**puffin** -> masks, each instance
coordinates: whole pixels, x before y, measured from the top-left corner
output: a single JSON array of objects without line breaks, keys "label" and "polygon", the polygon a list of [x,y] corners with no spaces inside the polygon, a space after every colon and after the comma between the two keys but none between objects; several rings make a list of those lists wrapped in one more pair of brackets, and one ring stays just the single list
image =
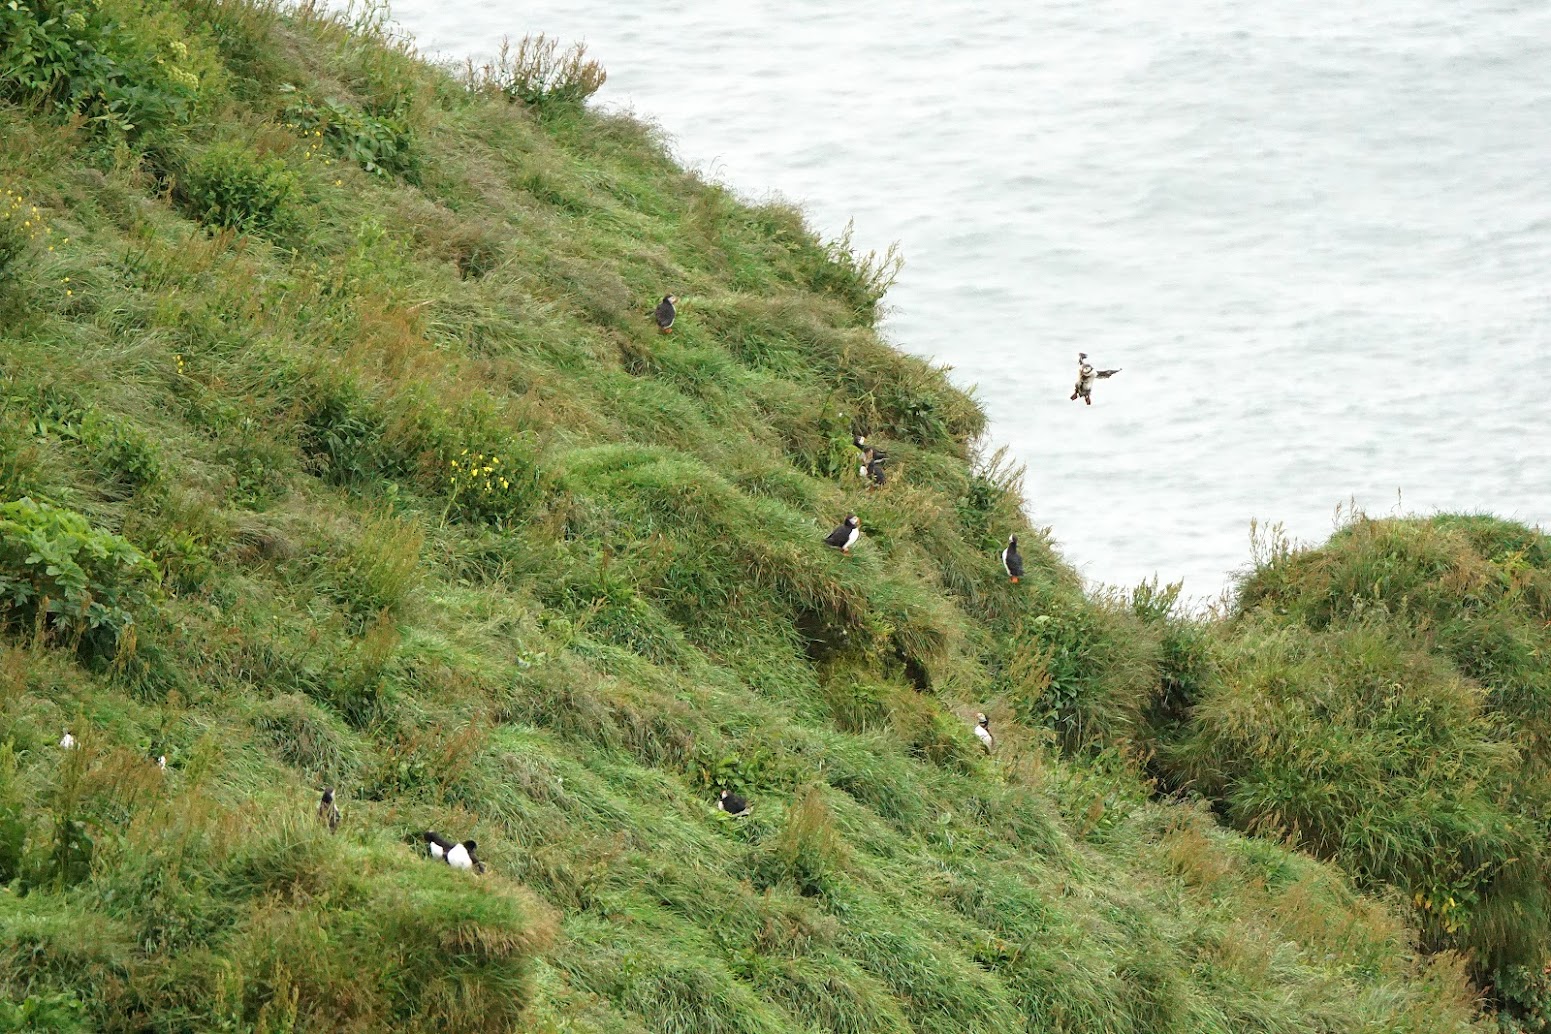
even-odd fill
[{"label": "puffin", "polygon": [[428,831],[422,834],[428,846],[430,858],[443,861],[453,868],[483,873],[485,868],[475,855],[477,844],[475,840],[467,840],[461,843],[451,843],[433,831]]},{"label": "puffin", "polygon": [[167,768],[166,754],[159,754],[155,760],[158,768],[162,773],[165,773]]},{"label": "puffin", "polygon": [[995,744],[994,738],[988,727],[988,717],[983,713],[976,713],[977,723],[974,730],[988,755],[993,752]]},{"label": "puffin", "polygon": [[722,789],[717,805],[719,810],[735,817],[741,817],[750,814],[751,807],[745,798],[728,790]]},{"label": "puffin", "polygon": [[1087,354],[1080,351],[1078,361],[1078,377],[1070,400],[1077,400],[1080,396],[1087,405],[1091,405],[1091,390],[1095,379],[1106,379],[1121,371],[1119,369],[1095,370],[1093,366],[1087,362]]},{"label": "puffin", "polygon": [[476,842],[472,839],[453,845],[445,852],[445,860],[450,867],[482,874],[486,871],[484,864],[475,856]]},{"label": "puffin", "polygon": [[825,542],[830,547],[840,549],[842,553],[848,555],[851,547],[857,540],[859,536],[859,519],[855,513],[847,516],[842,524],[838,526],[826,537]]},{"label": "puffin", "polygon": [[1017,535],[1010,535],[1007,546],[1002,553],[1002,562],[1011,582],[1015,584],[1019,582],[1024,572],[1023,562],[1018,547]]},{"label": "puffin", "polygon": [[888,455],[882,450],[868,444],[865,435],[858,434],[853,436],[853,443],[861,453],[861,462],[859,466],[859,475],[870,483],[869,488],[881,486],[887,481],[884,466]]},{"label": "puffin", "polygon": [[326,823],[331,833],[336,831],[341,820],[341,813],[335,801],[335,791],[331,786],[323,790],[317,809],[318,818]]},{"label": "puffin", "polygon": [[676,317],[675,305],[678,299],[675,295],[669,294],[664,296],[662,300],[655,308],[654,317],[661,333],[666,334],[670,333]]},{"label": "puffin", "polygon": [[75,738],[68,729],[65,729],[62,737],[59,742],[59,746],[64,749],[71,749],[75,747],[77,742]]}]

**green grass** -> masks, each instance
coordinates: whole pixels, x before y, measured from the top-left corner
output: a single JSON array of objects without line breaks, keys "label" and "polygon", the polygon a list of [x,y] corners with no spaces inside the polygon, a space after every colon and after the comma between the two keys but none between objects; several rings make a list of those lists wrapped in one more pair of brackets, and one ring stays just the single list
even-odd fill
[{"label": "green grass", "polygon": [[[1221,826],[1204,807],[1154,799],[1144,772],[1176,763],[1156,750],[1194,734],[1210,693],[1269,661],[1174,613],[1166,590],[1092,600],[1020,510],[1018,472],[980,449],[984,413],[937,368],[891,349],[872,325],[892,261],[821,240],[785,205],[753,206],[675,166],[652,128],[553,97],[533,109],[466,86],[363,23],[259,3],[186,0],[72,13],[36,2],[1,17],[89,35],[93,50],[52,51],[52,78],[0,77],[0,184],[37,208],[50,233],[9,237],[0,276],[0,503],[27,497],[71,514],[71,535],[147,557],[160,584],[135,594],[109,566],[91,572],[126,612],[111,648],[90,649],[45,607],[7,606],[0,633],[0,1029],[191,1031],[1123,1032],[1484,1031],[1463,959],[1417,933],[1377,867],[1335,865]],[[410,844],[426,828],[477,841],[491,872],[478,878],[429,863]],[[1466,714],[1472,687],[1381,641],[1383,663],[1429,677],[1438,714]],[[870,493],[854,470],[854,432],[884,443],[893,461],[889,486]],[[1460,632],[1447,642],[1484,665],[1513,663],[1516,639]],[[1344,678],[1348,663],[1269,627],[1311,677]],[[77,86],[133,84],[132,128]],[[1467,762],[1502,762],[1470,739],[1502,728],[1475,712],[1455,737]],[[825,548],[822,536],[851,511],[865,536],[850,558]],[[337,786],[345,824],[333,837],[312,818],[320,787]],[[1023,542],[1029,576],[1008,586],[996,555],[1011,531]],[[649,311],[667,290],[682,298],[674,334],[656,335]],[[712,807],[722,786],[749,796],[754,814],[734,821]],[[990,712],[1001,747],[986,758],[970,730],[975,710]],[[1234,800],[1240,773],[1220,764],[1209,789]],[[1234,804],[1231,823],[1270,828]]]},{"label": "green grass", "polygon": [[1367,886],[1394,888],[1412,901],[1428,947],[1468,949],[1478,974],[1538,1029],[1545,1023],[1543,979],[1527,983],[1518,974],[1543,971],[1551,941],[1551,861],[1545,846],[1551,831],[1551,755],[1547,751],[1546,705],[1551,686],[1551,551],[1544,536],[1519,524],[1478,516],[1374,520],[1358,514],[1321,547],[1297,549],[1272,536],[1240,590],[1236,613],[1192,666],[1182,708],[1164,732],[1158,765],[1168,781],[1188,784],[1214,798],[1235,826],[1281,837],[1339,863]]}]

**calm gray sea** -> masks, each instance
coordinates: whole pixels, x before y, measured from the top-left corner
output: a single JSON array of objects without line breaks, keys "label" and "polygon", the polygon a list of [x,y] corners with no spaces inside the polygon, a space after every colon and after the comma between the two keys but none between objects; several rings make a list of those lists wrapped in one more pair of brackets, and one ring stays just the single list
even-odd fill
[{"label": "calm gray sea", "polygon": [[[682,160],[755,199],[776,193],[804,204],[818,228],[834,233],[852,217],[865,248],[900,241],[909,265],[893,293],[888,333],[897,346],[952,366],[957,383],[975,387],[992,418],[992,436],[1027,466],[1027,508],[1089,580],[1128,586],[1155,573],[1211,597],[1248,561],[1250,521],[1282,522],[1296,539],[1323,540],[1336,507],[1352,500],[1371,513],[1483,510],[1546,526],[1551,513],[1551,3],[1446,0],[1372,0],[1353,6],[1280,0],[943,0],[937,3],[628,3],[621,0],[541,0],[514,8],[470,0],[397,0],[393,15],[431,54],[488,55],[503,34],[547,33],[585,41],[610,72],[600,100],[662,125]],[[1098,385],[1091,408],[1067,400],[1078,350],[1124,372]]]}]

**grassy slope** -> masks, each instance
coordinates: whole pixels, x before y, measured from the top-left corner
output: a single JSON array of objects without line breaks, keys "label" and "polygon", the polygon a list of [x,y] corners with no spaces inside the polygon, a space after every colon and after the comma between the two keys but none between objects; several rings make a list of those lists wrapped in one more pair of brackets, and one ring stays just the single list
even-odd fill
[{"label": "grassy slope", "polygon": [[[1117,750],[1060,761],[1047,725],[1068,745],[1125,744],[1169,666],[1174,637],[1123,608],[1086,599],[1018,511],[1013,478],[972,462],[983,416],[940,372],[888,349],[858,309],[856,281],[783,206],[751,207],[674,166],[646,127],[569,108],[536,113],[477,95],[365,33],[230,3],[154,10],[203,64],[200,109],[118,147],[36,109],[5,107],[0,180],[38,207],[53,231],[4,287],[0,496],[46,499],[143,548],[163,572],[164,600],[139,608],[138,653],[115,664],[24,621],[9,625],[0,664],[0,985],[47,1029],[162,1030],[998,1031],[1459,1031],[1476,1023],[1461,968],[1448,954],[1418,961],[1402,922],[1327,865],[1217,827],[1204,811],[1152,802]],[[374,177],[287,127],[285,83],[353,105],[403,102],[418,160],[400,176]],[[231,182],[266,159],[295,183],[248,235],[207,233],[196,185]],[[418,859],[403,838],[427,826],[478,839],[493,872],[477,880]],[[869,496],[850,470],[853,428],[884,440],[896,462],[894,483]],[[1022,532],[1031,576],[1015,590],[1000,579],[995,550],[1010,530]],[[820,537],[851,509],[867,534],[853,559],[826,552]],[[319,785],[339,785],[346,825],[332,838],[310,819]],[[684,296],[680,330],[658,339],[645,315],[665,289]],[[733,822],[709,806],[720,783],[750,794],[754,816]],[[982,759],[966,719],[990,710],[1003,750]],[[509,476],[486,496],[471,458]],[[82,749],[54,746],[68,724]],[[165,778],[144,758],[166,751]]]},{"label": "grassy slope", "polygon": [[1551,700],[1551,540],[1524,526],[1483,516],[1374,520],[1358,515],[1321,547],[1297,549],[1275,540],[1241,587],[1237,613],[1219,631],[1221,647],[1192,690],[1191,716],[1165,737],[1163,769],[1215,797],[1235,825],[1292,837],[1367,882],[1395,887],[1414,902],[1428,944],[1466,946],[1484,978],[1539,1031],[1551,1023],[1551,989],[1543,972],[1551,934],[1551,856],[1551,757],[1547,751],[1547,705]]}]

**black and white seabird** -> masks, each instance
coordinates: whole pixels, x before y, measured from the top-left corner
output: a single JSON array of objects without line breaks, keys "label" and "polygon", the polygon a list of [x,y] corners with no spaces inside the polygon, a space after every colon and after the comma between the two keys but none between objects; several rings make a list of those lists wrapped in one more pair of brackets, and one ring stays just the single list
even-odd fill
[{"label": "black and white seabird", "polygon": [[664,296],[662,300],[655,308],[654,317],[659,329],[660,333],[665,334],[670,333],[675,321],[676,315],[675,305],[678,299],[675,295],[669,294]]},{"label": "black and white seabird", "polygon": [[485,865],[475,856],[476,842],[471,839],[452,846],[446,851],[445,858],[447,864],[453,868],[476,872],[481,874],[485,872]]},{"label": "black and white seabird", "polygon": [[160,754],[155,759],[156,765],[161,772],[165,773],[167,768],[167,760],[165,754]]},{"label": "black and white seabird", "polygon": [[885,463],[888,457],[884,451],[868,444],[864,435],[853,435],[853,443],[861,453],[861,462],[859,466],[859,475],[871,483],[869,487],[882,486],[886,480]]},{"label": "black and white seabird", "polygon": [[994,738],[988,727],[988,717],[983,713],[976,713],[977,722],[974,731],[988,754],[993,752],[995,744]]},{"label": "black and white seabird", "polygon": [[735,817],[747,816],[751,811],[751,807],[745,798],[728,790],[723,789],[720,794],[720,798],[717,803],[718,809]]},{"label": "black and white seabird", "polygon": [[848,554],[851,547],[857,540],[859,536],[859,519],[856,514],[851,514],[826,537],[825,541],[828,546],[842,550],[842,554]]},{"label": "black and white seabird", "polygon": [[77,742],[75,738],[68,729],[65,729],[62,737],[59,743],[60,748],[70,749],[75,747]]},{"label": "black and white seabird", "polygon": [[480,846],[471,839],[457,844],[443,838],[436,832],[427,831],[420,834],[425,840],[425,845],[433,858],[440,862],[446,862],[454,868],[482,873],[485,863],[475,857],[475,847]]},{"label": "black and white seabird", "polygon": [[1004,568],[1012,583],[1018,583],[1024,572],[1023,562],[1018,547],[1017,535],[1010,535],[1007,546],[1002,553],[1002,560]]},{"label": "black and white seabird", "polygon": [[1119,369],[1097,370],[1087,362],[1087,354],[1080,352],[1078,362],[1079,367],[1077,380],[1070,400],[1077,400],[1080,396],[1087,405],[1091,405],[1091,390],[1095,379],[1106,379],[1121,371]]},{"label": "black and white seabird", "polygon": [[335,801],[335,792],[331,786],[323,790],[317,809],[318,818],[326,823],[331,833],[336,831],[341,819],[341,813]]},{"label": "black and white seabird", "polygon": [[436,860],[446,860],[447,851],[454,845],[433,831],[427,831],[421,835],[426,842],[430,857]]},{"label": "black and white seabird", "polygon": [[450,867],[483,873],[486,867],[475,857],[476,841],[468,840],[461,843],[455,843],[448,841],[433,831],[428,831],[422,834],[427,844],[430,857],[447,863]]}]

